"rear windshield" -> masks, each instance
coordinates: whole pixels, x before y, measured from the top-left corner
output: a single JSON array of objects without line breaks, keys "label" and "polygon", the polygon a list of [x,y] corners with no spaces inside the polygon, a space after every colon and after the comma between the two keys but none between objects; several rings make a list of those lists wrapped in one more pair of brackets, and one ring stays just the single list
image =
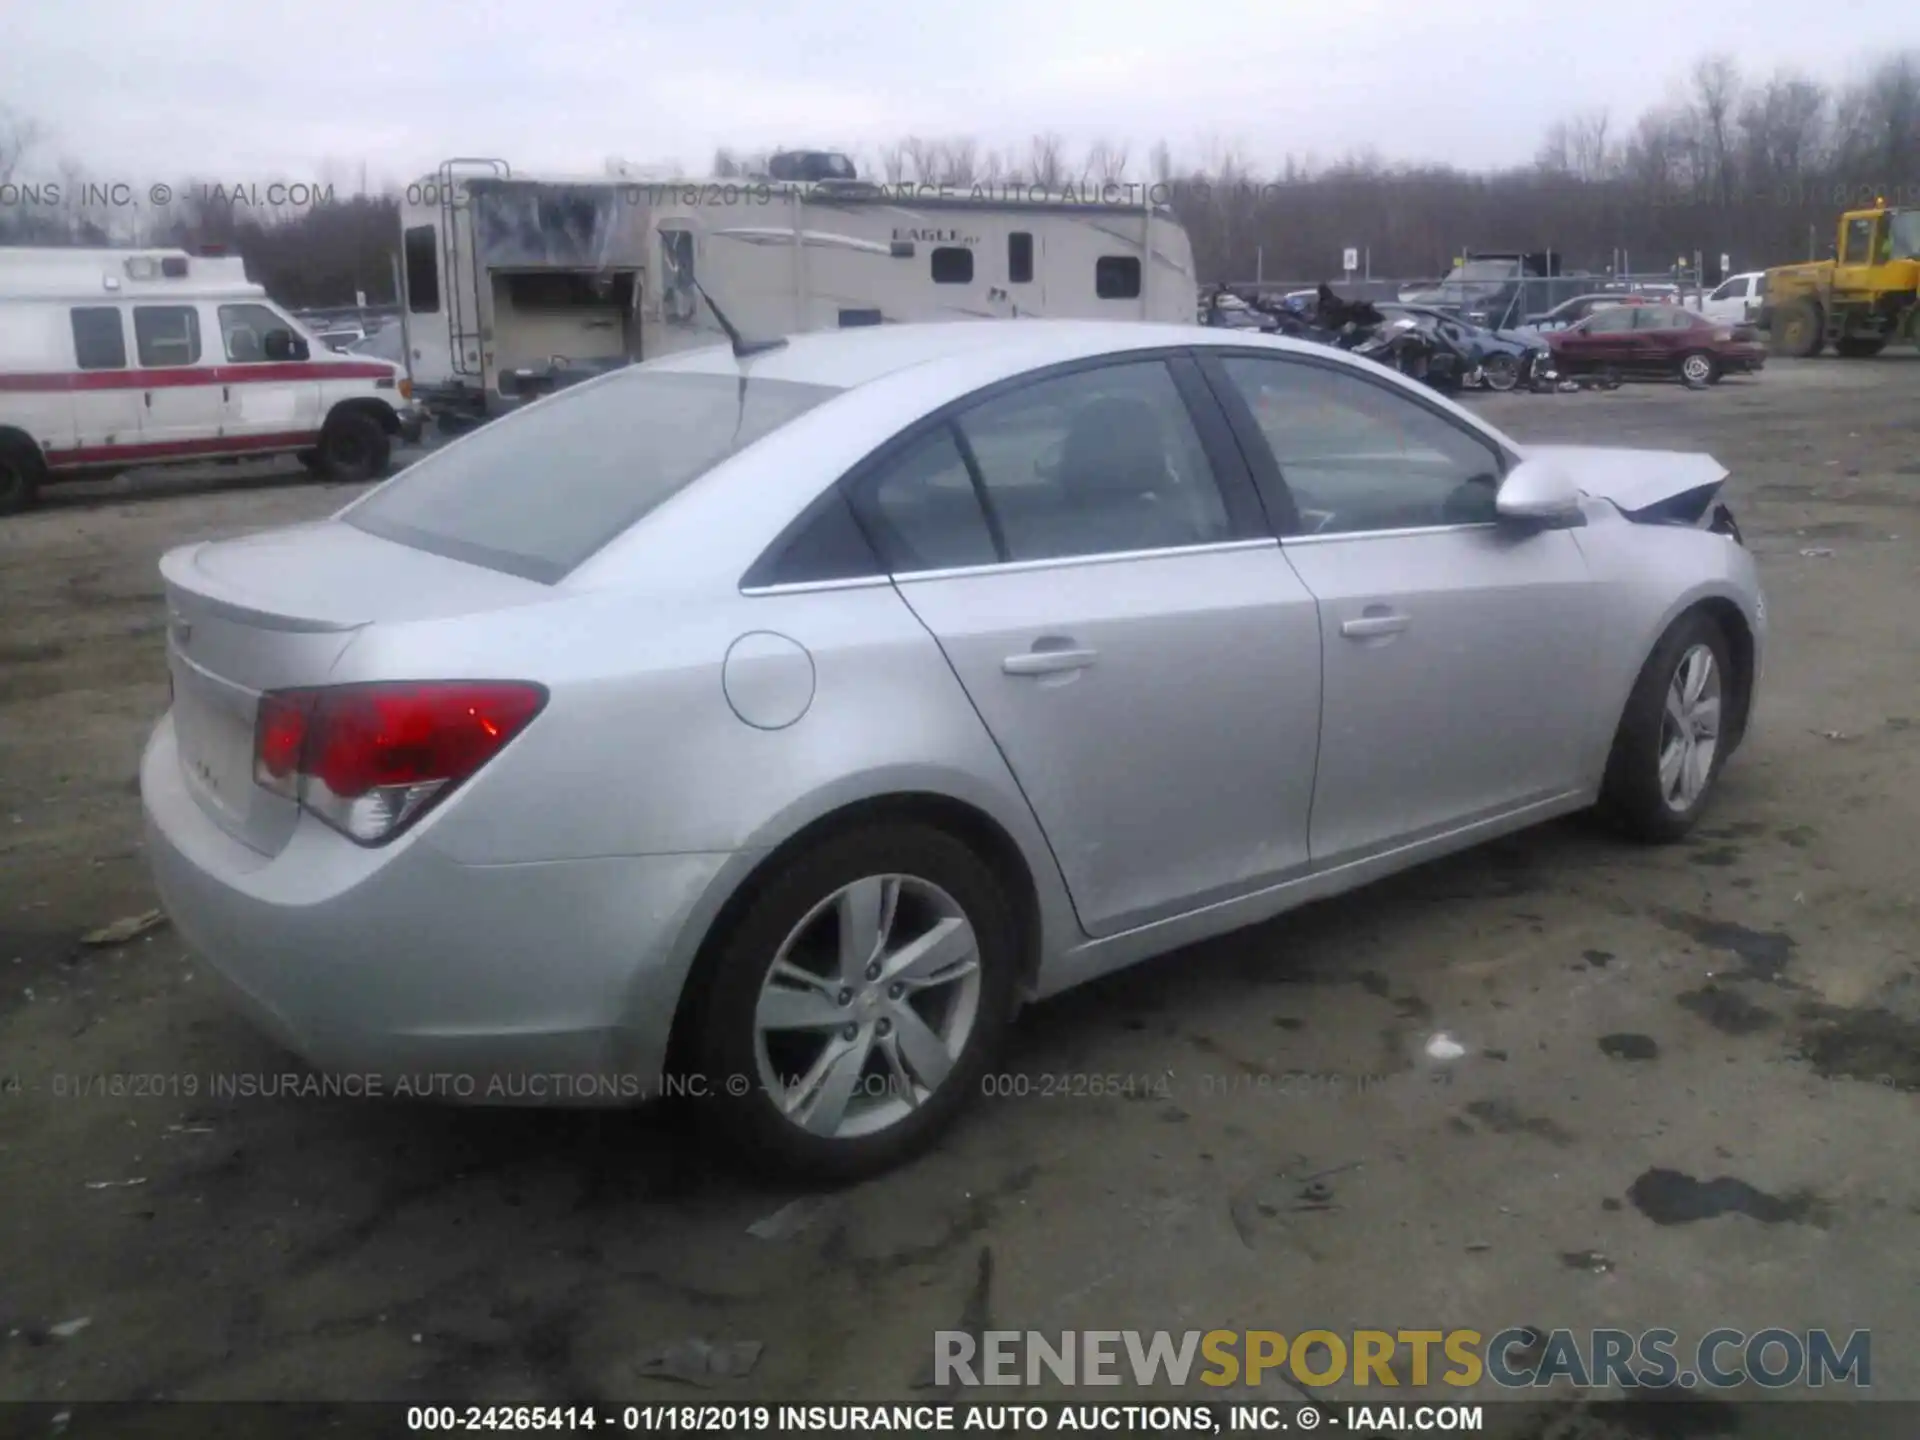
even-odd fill
[{"label": "rear windshield", "polygon": [[387,540],[545,583],[557,581],[657,506],[723,460],[840,392],[832,387],[727,375],[631,370],[573,388],[490,424],[447,451],[409,468],[342,517],[349,524]]}]

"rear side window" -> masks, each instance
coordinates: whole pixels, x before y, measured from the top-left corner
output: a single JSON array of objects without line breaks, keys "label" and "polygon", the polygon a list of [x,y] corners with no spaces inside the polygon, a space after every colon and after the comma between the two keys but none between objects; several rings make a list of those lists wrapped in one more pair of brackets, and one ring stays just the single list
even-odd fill
[{"label": "rear side window", "polygon": [[885,463],[856,490],[855,507],[891,573],[902,574],[997,563],[1000,556],[969,469],[949,426],[942,426],[915,441]]},{"label": "rear side window", "polygon": [[121,312],[118,307],[77,307],[70,312],[77,362],[81,370],[124,369],[128,360]]},{"label": "rear side window", "polygon": [[410,310],[414,313],[437,313],[439,309],[438,248],[435,228],[430,225],[407,228],[403,241],[406,285]]},{"label": "rear side window", "polygon": [[750,378],[743,388],[733,374],[693,374],[635,369],[569,389],[495,422],[454,446],[411,467],[341,517],[359,529],[412,547],[549,584],[554,583],[645,515],[717,464],[840,392],[833,387]]},{"label": "rear side window", "polygon": [[142,367],[187,366],[197,364],[202,354],[198,310],[191,306],[135,306],[133,314],[139,362]]}]

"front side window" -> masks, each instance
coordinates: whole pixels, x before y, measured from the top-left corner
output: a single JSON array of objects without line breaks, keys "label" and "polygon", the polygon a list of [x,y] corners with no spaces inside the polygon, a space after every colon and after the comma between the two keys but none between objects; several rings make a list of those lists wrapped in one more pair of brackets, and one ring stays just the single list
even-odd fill
[{"label": "front side window", "polygon": [[1308,533],[1337,534],[1493,522],[1503,460],[1496,448],[1408,397],[1368,379],[1304,361],[1229,356],[1222,367],[1249,406]]},{"label": "front side window", "polygon": [[1194,422],[1166,363],[1153,359],[1108,365],[1035,381],[980,402],[957,420],[1011,561],[1022,561],[1164,549],[1236,539],[1233,523]]},{"label": "front side window", "polygon": [[1728,281],[1715,290],[1709,298],[1714,301],[1745,299],[1748,283],[1745,277]]},{"label": "front side window", "polygon": [[341,517],[357,528],[403,544],[548,584],[558,580],[649,512],[718,464],[840,392],[833,387],[751,377],[743,387],[735,375],[631,370],[568,389],[490,424],[463,441],[414,465]]},{"label": "front side window", "polygon": [[198,310],[192,306],[135,306],[133,310],[138,361],[143,368],[197,365],[202,354]]},{"label": "front side window", "polygon": [[77,362],[81,370],[123,369],[127,363],[125,334],[120,308],[113,306],[76,307],[70,312]]},{"label": "front side window", "polygon": [[233,363],[262,363],[268,360],[265,350],[265,337],[274,330],[293,331],[288,322],[266,306],[254,304],[220,305],[218,313],[226,359]]},{"label": "front side window", "polygon": [[1613,307],[1598,312],[1585,324],[1583,333],[1593,335],[1621,333],[1633,328],[1633,318],[1637,307]]},{"label": "front side window", "polygon": [[1840,258],[1842,264],[1865,264],[1869,262],[1874,230],[1874,218],[1867,216],[1853,219],[1847,222],[1844,237],[1844,249]]}]

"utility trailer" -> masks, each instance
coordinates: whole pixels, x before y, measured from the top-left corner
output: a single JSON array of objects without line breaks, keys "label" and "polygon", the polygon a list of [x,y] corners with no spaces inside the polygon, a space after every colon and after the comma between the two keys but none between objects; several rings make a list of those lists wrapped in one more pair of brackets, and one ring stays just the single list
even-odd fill
[{"label": "utility trailer", "polygon": [[501,160],[454,160],[407,189],[401,215],[404,297],[415,386],[437,414],[468,420],[487,418],[609,368],[725,339],[700,290],[744,333],[760,336],[889,323],[1033,317],[1126,319],[1192,324],[1199,300],[1191,249],[1185,230],[1165,206],[1131,201],[1121,186],[1094,200],[1015,187],[889,186],[860,181],[843,157],[801,153],[773,157],[765,177],[702,180],[520,175]]}]

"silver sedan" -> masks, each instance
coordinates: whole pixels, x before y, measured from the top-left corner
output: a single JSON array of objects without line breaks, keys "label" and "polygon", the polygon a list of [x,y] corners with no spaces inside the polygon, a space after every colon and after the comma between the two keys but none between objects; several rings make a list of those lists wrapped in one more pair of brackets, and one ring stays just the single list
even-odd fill
[{"label": "silver sedan", "polygon": [[612,1103],[668,1092],[692,1097],[745,1155],[820,1177],[870,1174],[924,1145],[984,1085],[1016,1007],[1124,966],[1550,817],[1595,806],[1642,841],[1687,832],[1749,724],[1767,625],[1754,565],[1717,494],[1726,472],[1703,454],[1521,447],[1454,404],[1368,361],[1300,343],[1204,328],[1016,320],[860,330],[674,356],[590,381],[459,440],[321,522],[173,551],[163,558],[174,696],[141,766],[150,855],[168,912],[245,1011],[313,1065],[397,1092],[494,1103]]}]

